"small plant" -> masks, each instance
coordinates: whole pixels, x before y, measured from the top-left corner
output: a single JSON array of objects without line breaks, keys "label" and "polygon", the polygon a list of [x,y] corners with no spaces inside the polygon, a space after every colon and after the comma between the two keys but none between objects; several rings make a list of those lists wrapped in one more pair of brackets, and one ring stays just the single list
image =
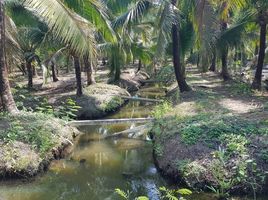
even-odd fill
[{"label": "small plant", "polygon": [[[185,198],[183,196],[191,195],[192,193],[192,191],[188,189],[184,189],[172,190],[168,189],[165,187],[160,187],[159,190],[159,194],[161,199],[166,200],[185,200]],[[122,199],[127,200],[131,200],[130,196],[131,192],[127,191],[128,192],[124,192],[123,190],[117,188],[115,191]],[[145,196],[141,196],[133,198],[135,200],[149,200],[149,198]]]},{"label": "small plant", "polygon": [[109,102],[103,105],[102,106],[103,111],[108,112],[114,111],[116,107],[117,109],[121,104],[122,106],[123,100],[119,97],[113,97]]},{"label": "small plant", "polygon": [[154,145],[154,150],[157,156],[162,156],[163,155],[163,151],[164,149],[162,145],[161,144],[158,144]]},{"label": "small plant", "polygon": [[164,102],[163,103],[156,106],[152,112],[153,117],[156,117],[154,118],[159,119],[163,117],[164,115],[172,110],[172,104],[170,102],[166,101]]},{"label": "small plant", "polygon": [[76,114],[81,107],[77,105],[77,104],[73,99],[69,98],[67,100],[60,105],[54,113],[55,116],[59,118],[64,119],[68,121],[68,120],[76,118],[77,116]]},{"label": "small plant", "polygon": [[157,74],[156,77],[156,79],[161,81],[165,81],[166,86],[167,85],[171,85],[176,79],[173,66],[163,66]]},{"label": "small plant", "polygon": [[250,85],[247,84],[242,82],[235,82],[237,83],[233,83],[230,87],[232,93],[236,95],[251,95],[253,92],[250,86]]},{"label": "small plant", "polygon": [[37,119],[31,123],[29,123],[26,127],[24,124],[25,119],[17,119],[9,118],[11,119],[4,117],[9,121],[11,121],[8,129],[2,130],[0,130],[0,140],[4,141],[6,143],[12,143],[15,141],[21,141],[30,144],[34,149],[38,149],[42,156],[43,155],[50,149],[52,148],[55,143],[53,136],[48,133],[52,131],[50,128],[43,126],[44,123],[42,119]]},{"label": "small plant", "polygon": [[54,110],[52,106],[53,105],[50,105],[47,98],[44,98],[43,100],[38,107],[35,108],[35,111],[41,113],[45,114],[52,115],[54,114]]}]

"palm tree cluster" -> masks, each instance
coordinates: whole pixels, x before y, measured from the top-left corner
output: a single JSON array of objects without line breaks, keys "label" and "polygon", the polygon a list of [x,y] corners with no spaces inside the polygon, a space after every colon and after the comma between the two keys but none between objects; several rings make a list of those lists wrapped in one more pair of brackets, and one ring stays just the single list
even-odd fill
[{"label": "palm tree cluster", "polygon": [[242,68],[252,62],[256,71],[252,84],[252,88],[261,90],[262,72],[267,51],[266,46],[266,35],[268,19],[268,0],[123,0],[0,0],[0,102],[3,109],[12,113],[18,112],[12,96],[7,74],[15,66],[23,73],[28,75],[28,88],[33,87],[33,78],[36,74],[36,68],[42,69],[43,77],[43,84],[46,84],[50,71],[54,82],[58,80],[56,71],[58,59],[65,59],[67,66],[71,58],[75,70],[77,85],[77,95],[82,96],[81,67],[83,63],[87,76],[87,85],[95,84],[93,70],[101,57],[105,64],[107,59],[113,81],[119,80],[121,69],[131,62],[138,61],[138,71],[143,66],[151,66],[156,73],[156,67],[172,61],[177,82],[181,92],[191,91],[191,87],[186,82],[187,63],[196,64],[202,72],[212,71],[216,72],[218,63],[220,63],[221,77],[226,81],[232,78],[231,69],[238,65]]}]

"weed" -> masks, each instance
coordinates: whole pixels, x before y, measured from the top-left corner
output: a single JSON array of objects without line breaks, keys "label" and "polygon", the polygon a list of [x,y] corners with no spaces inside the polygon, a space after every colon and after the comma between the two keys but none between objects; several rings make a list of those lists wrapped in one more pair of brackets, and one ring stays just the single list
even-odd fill
[{"label": "weed", "polygon": [[[191,195],[192,193],[192,191],[188,189],[182,188],[184,189],[172,190],[168,189],[165,187],[160,187],[158,193],[159,193],[159,197],[164,200],[185,200],[185,198],[183,196]],[[118,194],[122,199],[126,200],[130,200],[131,198],[131,192],[129,191],[126,192],[122,190],[117,188],[118,189],[115,189],[116,194]],[[140,200],[148,200],[150,199],[146,196],[138,196],[140,197],[135,197],[131,199]]]},{"label": "weed", "polygon": [[118,97],[113,97],[109,102],[101,106],[103,111],[108,112],[116,111],[115,110],[115,108],[118,108],[121,104],[122,106],[123,101],[122,98]]},{"label": "weed", "polygon": [[[58,141],[59,137],[61,137],[55,129],[55,127],[46,125],[48,123],[52,123],[53,119],[49,116],[43,114],[39,114],[27,113],[27,115],[20,115],[15,117],[7,115],[5,116],[1,116],[0,119],[8,122],[10,127],[0,131],[0,140],[6,143],[12,143],[16,141],[20,141],[31,145],[33,149],[35,149],[43,155],[51,149]],[[60,128],[62,127],[57,127]]]},{"label": "weed", "polygon": [[231,93],[235,95],[251,95],[253,94],[253,90],[251,88],[249,84],[241,82],[234,82],[230,87]]},{"label": "weed", "polygon": [[163,117],[164,115],[172,110],[172,104],[170,102],[166,101],[156,106],[152,112],[152,116],[157,119],[159,119]]},{"label": "weed", "polygon": [[81,107],[77,105],[77,104],[73,99],[69,98],[64,102],[62,102],[60,106],[55,110],[53,114],[57,117],[66,120],[74,119],[78,116],[76,114]]}]

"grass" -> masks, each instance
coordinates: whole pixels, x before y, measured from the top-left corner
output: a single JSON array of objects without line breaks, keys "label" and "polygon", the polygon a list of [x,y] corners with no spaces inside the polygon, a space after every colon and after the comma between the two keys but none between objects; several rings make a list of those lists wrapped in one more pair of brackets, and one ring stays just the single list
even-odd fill
[{"label": "grass", "polygon": [[64,123],[66,122],[49,115],[40,113],[22,112],[15,116],[4,113],[0,113],[0,176],[4,176],[19,177],[27,177],[35,175],[52,159],[56,156],[59,156],[62,148],[71,142],[76,131]]},{"label": "grass", "polygon": [[164,141],[168,137],[178,134],[181,136],[182,142],[189,145],[193,145],[202,140],[204,142],[210,144],[210,141],[219,140],[220,136],[224,134],[229,134],[240,135],[245,136],[254,134],[259,135],[263,135],[268,134],[268,127],[263,126],[259,123],[255,122],[251,122],[238,117],[226,115],[227,116],[215,116],[208,114],[202,113],[195,116],[186,117],[182,118],[176,117],[171,117],[157,120],[153,127],[152,133],[153,132]]},{"label": "grass", "polygon": [[[259,113],[260,109],[249,110],[248,107],[254,102],[265,111],[267,106],[261,98],[256,96],[248,84],[235,82],[231,84],[220,83],[215,86],[210,88],[193,87],[194,91],[188,93],[182,94],[173,102],[174,106],[170,111],[160,115],[155,122],[152,129],[154,137],[154,150],[156,154],[156,158],[163,168],[162,170],[172,171],[171,178],[175,170],[177,176],[182,177],[189,186],[195,188],[203,189],[202,186],[209,188],[222,197],[226,197],[230,191],[234,186],[244,188],[255,192],[263,182],[267,168],[268,160],[267,154],[268,150],[265,146],[264,142],[268,137],[268,124],[266,119],[257,119],[266,113]],[[199,84],[200,77],[192,77],[194,84]],[[254,112],[257,117],[246,114]],[[204,82],[209,85],[209,80],[213,82],[213,78]],[[258,146],[258,149],[252,150],[253,146]],[[157,112],[162,113],[160,107]],[[170,141],[174,146],[170,147]],[[181,156],[177,152],[183,152]],[[232,109],[237,107],[237,111]],[[230,101],[224,102],[225,99]]]},{"label": "grass", "polygon": [[18,141],[28,144],[43,156],[52,149],[55,145],[59,143],[61,137],[63,137],[62,130],[64,126],[64,122],[60,120],[56,120],[52,116],[38,113],[34,114],[35,113],[26,113],[16,116],[11,116],[3,113],[0,117],[0,121],[4,121],[8,124],[8,128],[0,130],[0,141],[7,143],[12,143]]}]

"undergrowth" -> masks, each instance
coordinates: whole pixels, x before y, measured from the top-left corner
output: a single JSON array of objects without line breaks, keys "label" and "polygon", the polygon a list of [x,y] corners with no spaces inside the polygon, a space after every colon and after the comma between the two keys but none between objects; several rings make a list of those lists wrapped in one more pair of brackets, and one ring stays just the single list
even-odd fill
[{"label": "undergrowth", "polygon": [[208,144],[216,140],[220,140],[220,136],[224,134],[228,134],[241,135],[245,136],[253,134],[268,134],[268,128],[258,123],[245,120],[232,116],[213,116],[210,114],[198,114],[200,115],[190,117],[180,118],[176,117],[162,118],[157,119],[153,127],[152,132],[159,138],[164,141],[165,139],[177,134],[181,136],[182,141],[186,144],[191,145],[195,144],[201,140]]},{"label": "undergrowth", "polygon": [[[1,114],[0,121],[5,122],[8,127],[0,130],[0,141],[3,141],[5,143],[12,143],[18,141],[31,145],[33,149],[36,149],[41,155],[45,155],[58,141],[60,136],[56,128],[63,128],[61,127],[57,127],[47,124],[53,122],[54,125],[55,119],[51,117],[53,116],[41,114],[28,113],[26,114],[14,116],[11,116],[7,114]],[[58,126],[62,126],[64,124],[60,124],[60,120],[57,123]]]}]

